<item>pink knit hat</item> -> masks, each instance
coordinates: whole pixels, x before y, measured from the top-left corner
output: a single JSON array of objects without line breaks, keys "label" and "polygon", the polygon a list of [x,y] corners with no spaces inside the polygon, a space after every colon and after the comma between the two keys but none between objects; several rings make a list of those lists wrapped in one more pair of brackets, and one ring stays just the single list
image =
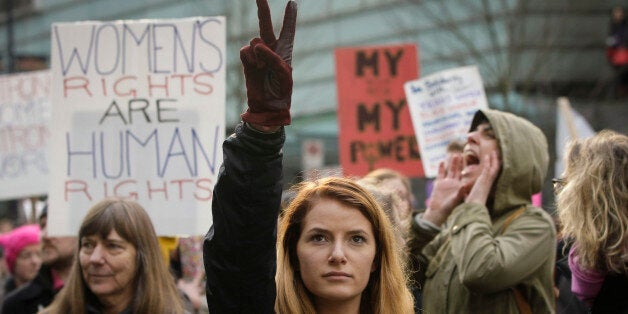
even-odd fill
[{"label": "pink knit hat", "polygon": [[36,244],[40,242],[40,232],[39,225],[25,225],[12,230],[10,232],[0,235],[0,245],[3,246],[5,258],[10,272],[13,274],[17,257],[23,249],[25,247],[32,244]]}]

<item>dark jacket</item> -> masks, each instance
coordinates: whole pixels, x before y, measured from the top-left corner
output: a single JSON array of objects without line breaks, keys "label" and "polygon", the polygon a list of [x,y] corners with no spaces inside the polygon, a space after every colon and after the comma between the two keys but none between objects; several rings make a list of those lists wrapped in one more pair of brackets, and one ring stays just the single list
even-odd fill
[{"label": "dark jacket", "polygon": [[5,281],[3,287],[3,295],[7,295],[9,294],[17,288],[14,278],[15,277],[9,276]]},{"label": "dark jacket", "polygon": [[610,274],[605,277],[604,283],[594,302],[593,306],[591,309],[591,313],[628,313],[628,299],[626,296],[628,289],[628,277],[624,274]]},{"label": "dark jacket", "polygon": [[[100,306],[99,305],[97,300],[91,300],[93,301],[88,300],[86,304],[86,313],[84,314],[102,314],[103,312]],[[132,306],[129,306],[121,312],[117,314],[133,314],[131,307]]]},{"label": "dark jacket", "polygon": [[273,313],[276,294],[275,278],[276,266],[276,229],[282,189],[282,154],[281,149],[285,140],[284,130],[269,134],[258,132],[243,124],[236,126],[235,134],[226,139],[223,145],[224,159],[213,194],[212,206],[213,224],[206,236],[203,248],[205,269],[207,277],[206,288],[209,312],[213,314],[228,313]]},{"label": "dark jacket", "polygon": [[30,282],[15,290],[6,296],[3,304],[1,313],[10,314],[32,314],[37,312],[50,304],[53,300],[57,292],[53,288],[53,281],[50,268],[46,266],[42,266],[37,276]]},{"label": "dark jacket", "polygon": [[[557,314],[579,314],[628,313],[628,298],[625,297],[628,290],[628,276],[620,274],[610,274],[605,277],[604,282],[598,294],[595,299],[591,308],[587,307],[587,305],[576,297],[571,290],[571,282],[572,276],[568,261],[568,254],[566,254],[556,261],[556,270],[555,274],[556,285],[559,290],[559,294],[557,300]],[[569,251],[568,247],[565,251]]]}]

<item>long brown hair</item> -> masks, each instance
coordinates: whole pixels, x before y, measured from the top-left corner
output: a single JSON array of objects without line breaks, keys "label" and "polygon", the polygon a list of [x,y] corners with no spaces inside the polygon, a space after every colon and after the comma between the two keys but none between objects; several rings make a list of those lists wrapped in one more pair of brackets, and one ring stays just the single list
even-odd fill
[{"label": "long brown hair", "polygon": [[401,259],[391,224],[376,201],[367,191],[352,180],[343,178],[326,178],[312,182],[306,182],[297,186],[298,193],[285,212],[278,229],[278,245],[277,249],[278,261],[278,266],[276,278],[277,286],[277,296],[275,308],[276,313],[315,313],[312,296],[305,286],[296,269],[298,265],[298,259],[296,251],[297,243],[302,231],[303,220],[309,210],[322,198],[332,199],[346,205],[359,210],[369,221],[372,225],[376,241],[376,254],[374,262],[377,268],[372,274],[367,286],[363,292],[360,308],[360,313],[413,313],[413,300],[408,288],[407,277],[402,267]]},{"label": "long brown hair", "polygon": [[[183,313],[182,302],[175,286],[174,279],[170,274],[161,255],[157,238],[153,225],[146,211],[137,202],[118,198],[107,198],[94,205],[88,212],[80,227],[78,241],[87,236],[96,235],[106,238],[113,229],[122,237],[136,248],[137,256],[136,266],[137,270],[133,284],[135,293],[131,306],[132,313]],[[86,302],[98,302],[97,298],[90,290],[83,278],[78,258],[76,258],[68,280],[53,303],[44,311],[50,313],[86,313]]]}]

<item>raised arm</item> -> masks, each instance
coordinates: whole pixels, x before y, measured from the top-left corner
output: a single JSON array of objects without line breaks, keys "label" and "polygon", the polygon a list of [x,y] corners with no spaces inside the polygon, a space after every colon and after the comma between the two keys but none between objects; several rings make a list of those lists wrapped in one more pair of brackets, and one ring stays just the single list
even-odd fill
[{"label": "raised arm", "polygon": [[[240,51],[240,55],[246,80],[248,104],[248,109],[242,116],[242,120],[256,127],[275,127],[291,124],[290,112],[292,89],[293,83],[291,62],[296,24],[297,6],[296,2],[290,1],[286,7],[283,24],[279,38],[275,37],[271,20],[269,8],[266,0],[257,0],[260,32],[260,38],[254,38],[248,46],[243,47]],[[264,128],[265,132],[273,129]]]},{"label": "raised arm", "polygon": [[247,87],[248,107],[235,131],[223,144],[224,159],[214,191],[212,203],[213,224],[206,237],[204,244],[204,263],[207,276],[207,298],[210,313],[273,313],[276,294],[275,280],[276,262],[276,225],[282,190],[282,148],[285,138],[283,126],[290,123],[290,106],[292,90],[292,77],[291,60],[296,18],[296,2],[290,1],[287,6],[283,26],[279,38],[275,38],[270,17],[270,12],[266,0],[257,0],[261,38],[254,38],[249,45],[240,50]]}]

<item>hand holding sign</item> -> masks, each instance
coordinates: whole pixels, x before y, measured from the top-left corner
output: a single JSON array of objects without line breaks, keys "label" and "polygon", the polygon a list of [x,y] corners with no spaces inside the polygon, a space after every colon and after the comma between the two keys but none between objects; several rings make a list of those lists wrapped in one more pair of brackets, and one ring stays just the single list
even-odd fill
[{"label": "hand holding sign", "polygon": [[260,38],[251,39],[250,45],[243,47],[240,51],[240,56],[243,66],[246,80],[248,103],[248,109],[242,116],[242,120],[255,125],[268,126],[281,126],[290,124],[290,110],[293,81],[291,64],[297,12],[297,5],[295,1],[289,1],[286,7],[280,36],[276,38],[274,32],[267,0],[257,0],[260,34]]}]

